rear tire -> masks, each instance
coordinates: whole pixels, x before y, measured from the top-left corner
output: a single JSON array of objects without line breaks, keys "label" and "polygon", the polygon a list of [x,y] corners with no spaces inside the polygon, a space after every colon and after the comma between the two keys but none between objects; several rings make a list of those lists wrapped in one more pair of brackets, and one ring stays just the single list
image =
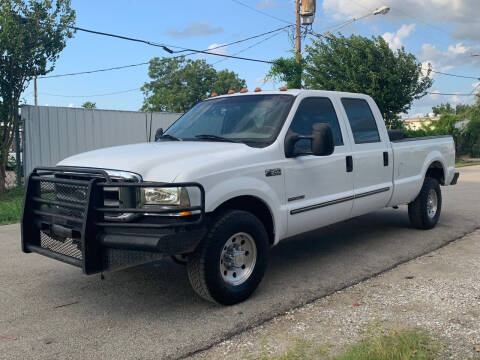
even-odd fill
[{"label": "rear tire", "polygon": [[438,222],[441,213],[442,199],[441,191],[439,183],[436,179],[427,177],[419,194],[415,200],[408,205],[409,218],[413,226],[417,228],[426,230],[435,227]]},{"label": "rear tire", "polygon": [[213,221],[209,231],[189,259],[187,266],[190,283],[197,294],[207,300],[225,305],[232,305],[246,300],[255,290],[263,278],[268,263],[269,247],[268,235],[263,225],[258,218],[249,212],[237,210],[228,210],[219,214]]}]

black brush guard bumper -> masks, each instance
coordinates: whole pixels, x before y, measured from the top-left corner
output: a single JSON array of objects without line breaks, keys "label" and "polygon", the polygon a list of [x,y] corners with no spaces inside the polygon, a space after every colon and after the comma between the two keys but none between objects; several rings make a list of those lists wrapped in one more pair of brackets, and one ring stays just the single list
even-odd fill
[{"label": "black brush guard bumper", "polygon": [[[193,250],[206,233],[205,208],[205,190],[199,183],[118,182],[113,182],[106,171],[91,169],[81,169],[82,177],[69,178],[57,177],[66,174],[77,174],[70,168],[36,168],[28,178],[21,228],[22,234],[22,251],[26,253],[34,252],[81,268],[86,275],[154,261],[165,256],[188,252]],[[159,208],[113,208],[104,206],[104,190],[108,187],[122,188],[169,187],[197,188],[200,195],[200,205],[186,208],[165,209]],[[139,214],[135,221],[121,222],[106,219],[106,213]],[[189,216],[170,216],[190,211]],[[146,212],[150,216],[141,216]]]}]

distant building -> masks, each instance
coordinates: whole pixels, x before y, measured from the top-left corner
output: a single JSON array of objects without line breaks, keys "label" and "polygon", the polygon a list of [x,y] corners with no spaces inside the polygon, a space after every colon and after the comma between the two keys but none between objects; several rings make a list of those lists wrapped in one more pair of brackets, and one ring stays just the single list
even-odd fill
[{"label": "distant building", "polygon": [[411,130],[416,130],[420,129],[423,125],[434,125],[436,121],[437,121],[441,118],[432,114],[429,114],[429,116],[417,117],[403,119],[403,121],[406,127]]}]

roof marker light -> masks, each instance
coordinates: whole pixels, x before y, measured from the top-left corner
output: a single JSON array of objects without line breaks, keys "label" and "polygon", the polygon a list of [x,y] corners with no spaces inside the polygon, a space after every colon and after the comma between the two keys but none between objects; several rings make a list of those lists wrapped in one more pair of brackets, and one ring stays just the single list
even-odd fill
[{"label": "roof marker light", "polygon": [[248,89],[246,88],[242,88],[240,91],[240,93],[244,93],[248,92]]},{"label": "roof marker light", "polygon": [[283,86],[278,89],[281,91],[287,91],[287,87],[285,86]]},{"label": "roof marker light", "polygon": [[218,96],[218,94],[214,92],[212,93],[211,93],[210,97],[214,97]]},{"label": "roof marker light", "polygon": [[235,92],[235,90],[231,89],[228,91],[228,94],[234,94]]},{"label": "roof marker light", "polygon": [[256,87],[254,90],[254,92],[260,92],[263,90],[259,87]]}]

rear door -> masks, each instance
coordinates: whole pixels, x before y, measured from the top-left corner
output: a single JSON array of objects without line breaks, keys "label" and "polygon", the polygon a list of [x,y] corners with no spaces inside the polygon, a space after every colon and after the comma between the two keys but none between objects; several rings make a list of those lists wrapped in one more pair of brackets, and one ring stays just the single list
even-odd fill
[{"label": "rear door", "polygon": [[[379,122],[383,120],[374,102],[370,98],[352,97],[341,97],[344,113],[352,140],[352,159],[354,190],[354,200],[351,217],[356,216],[380,209],[386,206],[391,196],[393,189],[392,175],[393,171],[393,166],[392,152],[385,126]],[[375,117],[373,111],[377,112]]]},{"label": "rear door", "polygon": [[[353,203],[353,173],[346,171],[346,156],[351,153],[349,139],[346,135],[346,127],[339,119],[331,98],[324,96],[306,96],[298,100],[299,104],[288,131],[303,135],[311,135],[313,123],[328,123],[331,127],[334,135],[335,147],[334,153],[328,156],[317,156],[305,154],[294,157],[287,158],[284,166],[288,216],[288,236],[301,233],[349,218]],[[309,140],[301,140],[296,143],[296,149],[300,153],[308,153],[311,148]]]}]

